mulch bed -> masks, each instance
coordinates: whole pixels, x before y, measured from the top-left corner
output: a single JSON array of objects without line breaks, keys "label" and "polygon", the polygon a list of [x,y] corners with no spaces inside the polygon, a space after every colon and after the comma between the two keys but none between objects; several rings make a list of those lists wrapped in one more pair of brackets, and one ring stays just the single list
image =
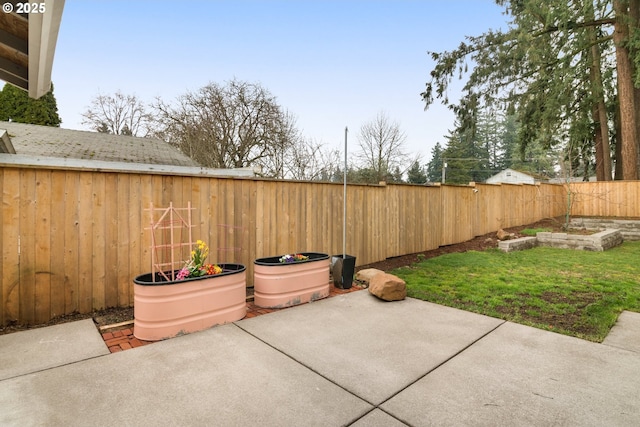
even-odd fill
[{"label": "mulch bed", "polygon": [[[475,238],[465,242],[446,246],[442,246],[436,249],[413,254],[390,258],[382,261],[357,267],[357,271],[367,268],[375,268],[383,271],[387,271],[410,265],[424,259],[427,259],[450,253],[457,253],[471,251],[480,251],[498,247],[498,242],[495,231]],[[543,228],[552,230],[552,232],[563,232],[562,228],[564,219],[561,217],[544,219],[533,224],[526,225],[504,229],[506,232],[515,234],[514,238],[524,237],[521,231],[525,229],[532,229]],[[576,230],[581,232],[585,231]]]}]

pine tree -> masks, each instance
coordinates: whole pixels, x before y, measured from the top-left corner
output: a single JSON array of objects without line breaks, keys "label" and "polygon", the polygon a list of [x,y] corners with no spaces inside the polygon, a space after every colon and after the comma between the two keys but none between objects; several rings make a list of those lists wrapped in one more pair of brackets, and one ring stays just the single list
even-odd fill
[{"label": "pine tree", "polygon": [[[463,130],[476,131],[479,112],[486,108],[496,108],[516,114],[519,124],[519,142],[524,152],[527,144],[538,144],[546,150],[560,149],[594,163],[588,156],[594,157],[599,179],[610,180],[609,133],[605,127],[610,122],[615,123],[616,159],[616,178],[637,179],[638,147],[640,143],[640,109],[635,104],[640,102],[640,89],[633,87],[634,78],[638,81],[639,72],[633,65],[640,62],[640,52],[638,48],[640,4],[637,0],[518,1],[495,0],[512,19],[506,31],[489,31],[477,37],[469,37],[454,51],[431,54],[436,64],[422,96],[428,106],[437,98],[454,110]],[[468,77],[460,103],[451,103],[447,97],[447,88],[456,74]],[[474,70],[468,71],[468,62],[475,63]]]},{"label": "pine tree", "polygon": [[393,183],[400,183],[404,182],[403,179],[403,174],[399,166],[396,166],[387,176],[387,181]]},{"label": "pine tree", "polygon": [[496,159],[496,166],[499,171],[509,168],[519,159],[525,160],[519,147],[517,136],[518,136],[518,129],[516,119],[514,115],[506,115],[501,123],[500,134],[500,153]]},{"label": "pine tree", "polygon": [[12,85],[7,83],[0,92],[0,120],[5,121],[20,121],[19,119],[23,117],[26,110],[26,105],[28,97],[26,96],[26,92]]},{"label": "pine tree", "polygon": [[443,152],[443,148],[438,141],[433,148],[431,154],[431,160],[427,164],[426,168],[427,180],[429,182],[440,182],[441,180],[443,164],[442,156]]},{"label": "pine tree", "polygon": [[61,124],[61,120],[58,114],[57,102],[53,93],[53,83],[50,91],[45,94],[41,98],[35,99],[29,97],[27,92],[12,85],[7,83],[0,92],[0,120],[5,121],[11,120],[15,122],[57,127]]},{"label": "pine tree", "polygon": [[446,164],[445,183],[462,184],[467,184],[471,181],[475,181],[473,177],[473,173],[477,161],[473,155],[474,148],[472,142],[469,137],[471,132],[458,130],[452,132],[446,137],[447,141],[447,146],[443,153],[443,160]]},{"label": "pine tree", "polygon": [[448,142],[446,148],[443,153],[443,161],[447,163],[446,172],[446,183],[466,184],[470,182],[483,182],[493,174],[490,165],[489,151],[486,144],[479,139],[483,136],[483,132],[474,132],[470,129],[465,129],[458,123],[456,123],[456,130],[452,132],[447,137]]},{"label": "pine tree", "polygon": [[427,181],[427,176],[424,169],[417,160],[412,163],[412,165],[408,171],[408,179],[407,179],[409,183],[418,184],[425,184]]}]

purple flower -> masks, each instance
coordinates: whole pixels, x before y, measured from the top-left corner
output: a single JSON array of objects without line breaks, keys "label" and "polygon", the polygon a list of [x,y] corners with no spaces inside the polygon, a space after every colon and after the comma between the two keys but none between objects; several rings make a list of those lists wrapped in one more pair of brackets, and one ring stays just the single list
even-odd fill
[{"label": "purple flower", "polygon": [[282,256],[279,260],[282,263],[293,263],[308,260],[308,257],[304,255],[300,254],[287,254]]}]

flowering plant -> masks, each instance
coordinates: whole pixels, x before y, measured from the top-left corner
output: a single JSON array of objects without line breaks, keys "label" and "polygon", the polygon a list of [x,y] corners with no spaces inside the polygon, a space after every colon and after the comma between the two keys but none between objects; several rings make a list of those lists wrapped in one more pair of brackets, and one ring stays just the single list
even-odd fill
[{"label": "flowering plant", "polygon": [[306,256],[301,254],[287,254],[282,256],[279,260],[282,263],[292,263],[304,261],[310,259]]},{"label": "flowering plant", "polygon": [[213,275],[222,273],[222,268],[217,265],[204,263],[209,253],[209,249],[205,242],[201,240],[197,240],[195,249],[191,251],[191,258],[186,264],[178,273],[176,277],[177,280],[181,280],[192,277],[198,277],[208,275]]}]

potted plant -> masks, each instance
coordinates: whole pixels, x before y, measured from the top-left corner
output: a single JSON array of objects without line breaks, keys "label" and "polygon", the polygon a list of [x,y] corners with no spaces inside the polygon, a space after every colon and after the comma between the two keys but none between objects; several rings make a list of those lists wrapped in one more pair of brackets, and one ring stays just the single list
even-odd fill
[{"label": "potted plant", "polygon": [[254,264],[254,301],[257,306],[268,308],[279,308],[297,305],[327,297],[330,291],[329,271],[330,267],[330,259],[328,254],[309,252],[255,259]]},{"label": "potted plant", "polygon": [[198,240],[190,258],[182,269],[166,272],[147,273],[134,278],[134,336],[140,340],[156,341],[206,329],[216,325],[241,320],[246,314],[246,266],[239,264],[210,264],[204,263],[210,250],[204,241]]}]

